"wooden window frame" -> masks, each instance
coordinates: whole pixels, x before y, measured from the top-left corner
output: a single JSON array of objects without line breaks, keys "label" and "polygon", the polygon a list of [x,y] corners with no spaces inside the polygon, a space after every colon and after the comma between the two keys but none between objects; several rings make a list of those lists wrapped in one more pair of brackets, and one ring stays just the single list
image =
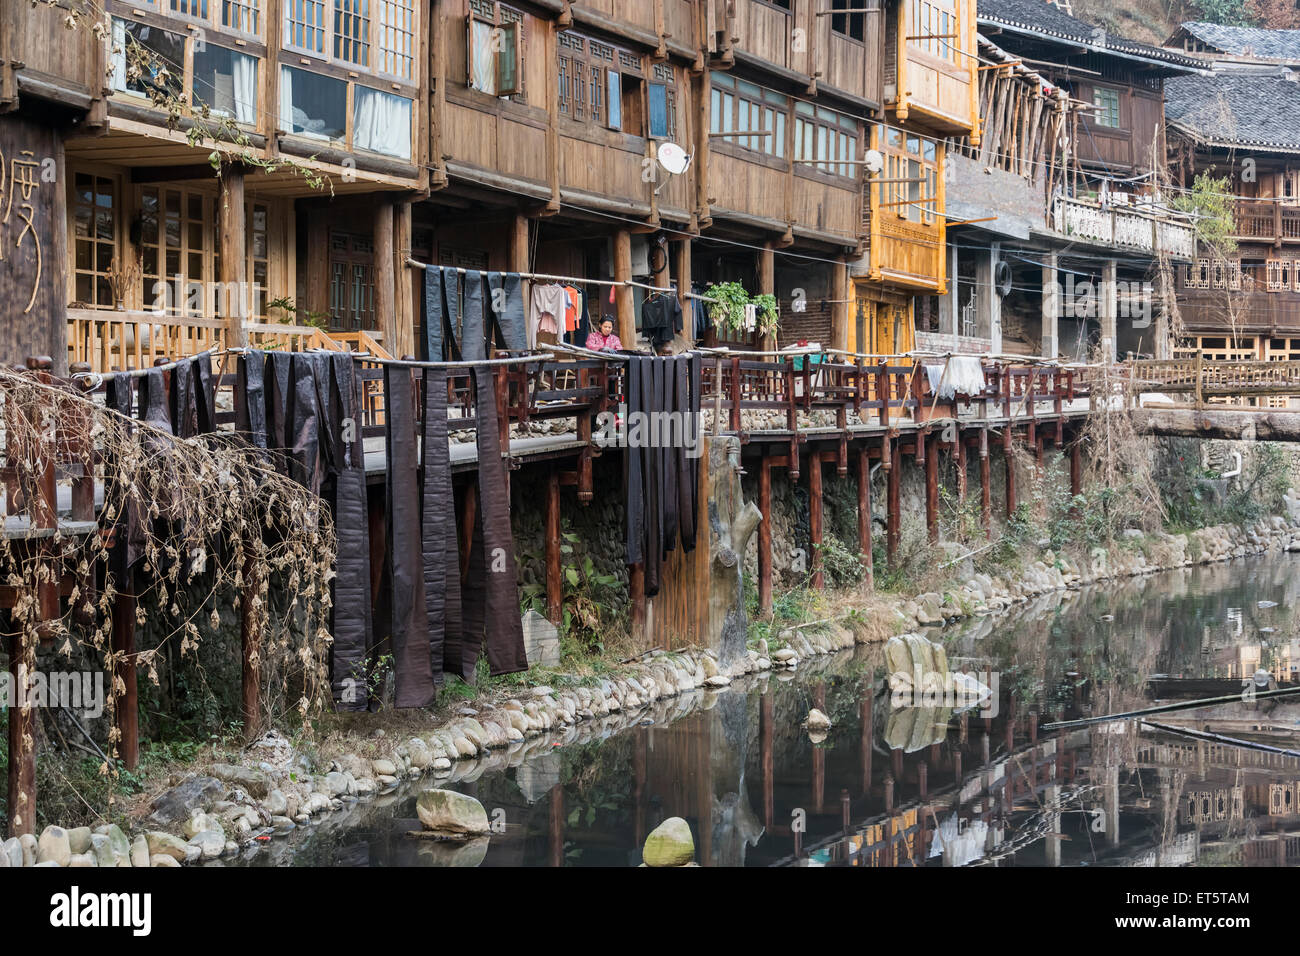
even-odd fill
[{"label": "wooden window frame", "polygon": [[[762,117],[765,129],[769,113],[772,125],[772,135],[767,137],[739,136],[720,137],[715,141],[759,155],[789,163],[792,159],[787,148],[787,138],[791,133],[793,117],[792,99],[785,95],[730,75],[714,72],[710,88],[710,132],[716,133],[739,130],[753,130],[749,117],[756,107]],[[732,104],[729,127],[723,127],[721,112],[712,109],[713,93],[716,89],[720,105],[724,96],[732,97]],[[742,81],[759,90],[757,96],[739,88]],[[744,122],[741,121],[741,103],[746,104]],[[756,139],[759,145],[750,145]]]},{"label": "wooden window frame", "polygon": [[[488,97],[524,99],[524,72],[523,13],[493,0],[470,0],[468,14],[466,18],[466,86]],[[500,33],[512,49],[515,68],[513,85],[503,83],[502,62],[498,51],[493,51],[493,74],[496,91],[481,90],[473,85],[473,78],[476,44],[474,27],[476,23],[490,27],[489,35],[495,37]],[[487,7],[491,7],[491,17],[487,13]]]},{"label": "wooden window frame", "polygon": [[[867,12],[834,14],[832,11],[830,28],[832,33],[848,41],[865,46],[868,33],[866,22]],[[866,0],[831,0],[831,11],[838,9],[844,10],[855,9],[865,5]],[[851,27],[855,22],[860,26],[862,37],[855,37],[852,33]],[[836,27],[838,22],[843,22],[843,29]],[[883,0],[879,0],[883,13]]]},{"label": "wooden window frame", "polygon": [[[884,155],[886,163],[882,177],[888,179],[911,178],[910,165],[915,162],[923,174],[928,175],[929,183],[885,183],[880,186],[880,203],[884,211],[891,211],[899,218],[924,226],[933,226],[941,223],[943,210],[937,207],[940,194],[940,149],[938,140],[882,124],[879,129],[877,150]],[[898,134],[899,143],[895,145],[890,143],[891,133]],[[933,149],[933,159],[926,159],[926,145]],[[917,151],[912,151],[909,147],[909,140],[917,140]],[[911,217],[914,210],[917,218]]]},{"label": "wooden window frame", "polygon": [[[953,32],[955,38],[911,39],[905,41],[909,54],[914,53],[952,65],[964,68],[965,64],[961,63],[960,40],[964,34],[960,6],[957,0],[907,0],[907,36],[919,37]],[[950,19],[950,27],[944,28],[937,23],[945,13]],[[926,22],[927,11],[931,15],[930,22]]]},{"label": "wooden window frame", "polygon": [[[111,310],[116,307],[109,278],[112,268],[120,256],[123,243],[120,228],[124,188],[118,177],[111,173],[103,174],[90,169],[73,168],[70,172],[71,190],[67,200],[68,216],[68,247],[70,251],[70,277],[69,302],[77,302],[88,309]],[[102,207],[98,200],[100,195],[106,195],[111,199],[107,206],[112,234],[108,239],[99,238],[97,230],[98,213]],[[77,236],[77,211],[88,207],[90,220],[87,236]],[[88,244],[91,252],[91,268],[85,269],[77,267],[77,253],[81,244]],[[77,185],[79,177],[89,177],[91,197],[89,204],[81,202]],[[108,270],[98,269],[100,245],[110,245],[112,250]],[[77,283],[82,276],[89,277],[91,297],[87,299],[77,296]],[[101,281],[108,284],[108,302],[101,302],[98,293]],[[100,192],[100,182],[108,182],[108,192]],[[130,296],[132,289],[124,292],[123,301]]]},{"label": "wooden window frame", "polygon": [[[857,120],[848,114],[806,101],[796,101],[791,117],[794,127],[794,148],[792,158],[803,169],[816,171],[824,175],[845,179],[856,179],[859,175],[859,166],[845,161],[857,159],[861,133]],[[813,126],[813,155],[803,156],[803,138],[800,134],[801,126]],[[829,146],[833,140],[836,145],[828,150],[827,157],[821,158],[822,130],[827,132],[826,141]],[[848,139],[845,156],[838,156],[845,135]],[[822,113],[833,113],[836,119],[827,118]],[[852,129],[844,123],[845,118],[852,123]]]},{"label": "wooden window frame", "polygon": [[[647,138],[649,121],[648,101],[641,106],[642,118],[626,113],[622,100],[625,89],[624,76],[631,76],[642,83],[643,93],[647,98],[649,82],[642,57],[634,52],[572,30],[564,30],[559,35],[556,69],[560,75],[559,96],[559,114],[576,123],[599,126],[616,132]],[[637,126],[645,126],[645,133],[627,133],[627,127],[635,120]],[[618,109],[613,109],[617,94]]]},{"label": "wooden window frame", "polygon": [[[337,0],[324,0],[323,50],[293,45],[290,41],[290,17],[294,7],[292,0],[288,0],[281,11],[277,61],[298,67],[311,67],[309,60],[332,66],[347,72],[354,80],[358,75],[388,80],[403,87],[418,88],[421,74],[419,50],[420,32],[423,28],[422,4],[411,0],[406,7],[406,0],[388,0],[389,5],[401,5],[410,12],[412,28],[410,34],[412,45],[410,59],[410,76],[383,70],[378,65],[385,59],[384,32],[379,23],[378,15],[384,0],[350,0],[354,3],[365,2],[368,12],[364,37],[349,38],[363,44],[368,53],[367,62],[363,64],[335,53],[341,35],[337,25],[339,11],[335,7]],[[390,50],[396,58],[406,59],[406,54]],[[303,0],[309,3],[316,0]]]},{"label": "wooden window frame", "polygon": [[[1123,91],[1112,87],[1093,84],[1092,89],[1093,111],[1093,120],[1092,124],[1096,129],[1109,131],[1122,132],[1125,128],[1124,124],[1123,107],[1124,96]],[[1109,107],[1097,102],[1098,96],[1104,94],[1114,96],[1115,100],[1114,116],[1116,121],[1115,126],[1103,121],[1103,114],[1108,118],[1110,114]]]}]

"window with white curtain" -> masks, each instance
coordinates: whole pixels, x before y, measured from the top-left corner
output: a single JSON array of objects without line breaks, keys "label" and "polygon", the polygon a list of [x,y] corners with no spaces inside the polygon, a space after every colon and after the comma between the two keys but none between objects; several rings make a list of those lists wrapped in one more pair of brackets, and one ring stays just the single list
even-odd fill
[{"label": "window with white curtain", "polygon": [[381,153],[407,161],[411,156],[411,129],[412,101],[407,98],[357,85],[354,92],[353,131],[353,148]]},{"label": "window with white curtain", "polygon": [[255,58],[208,42],[201,50],[196,46],[193,59],[192,101],[196,106],[204,104],[214,113],[234,118],[239,123],[253,125],[257,120],[257,62]]},{"label": "window with white curtain", "polygon": [[323,140],[343,140],[346,133],[346,110],[347,84],[340,80],[282,65],[280,87],[280,120],[285,131]]}]

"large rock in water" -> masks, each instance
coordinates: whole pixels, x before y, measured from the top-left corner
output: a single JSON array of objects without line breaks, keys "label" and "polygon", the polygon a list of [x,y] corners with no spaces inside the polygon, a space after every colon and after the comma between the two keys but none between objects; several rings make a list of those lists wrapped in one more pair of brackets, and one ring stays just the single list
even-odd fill
[{"label": "large rock in water", "polygon": [[692,835],[688,823],[680,817],[673,817],[664,821],[649,834],[643,849],[643,860],[648,867],[670,867],[683,866],[693,861],[695,849]]},{"label": "large rock in water", "polygon": [[451,790],[433,789],[422,792],[416,803],[417,814],[424,827],[429,830],[451,838],[463,839],[488,833],[490,829],[486,812],[481,803],[472,797]]}]

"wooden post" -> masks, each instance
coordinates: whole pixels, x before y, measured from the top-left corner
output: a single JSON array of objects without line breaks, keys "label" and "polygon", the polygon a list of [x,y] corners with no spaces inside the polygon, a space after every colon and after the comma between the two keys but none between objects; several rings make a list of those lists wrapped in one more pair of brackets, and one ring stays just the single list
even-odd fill
[{"label": "wooden post", "polygon": [[31,696],[28,692],[33,677],[22,664],[25,638],[22,632],[8,638],[10,684],[15,694],[21,694],[17,706],[11,706],[8,711],[8,763],[7,796],[8,834],[12,837],[35,832],[36,785],[34,740],[36,728],[35,711],[30,702]]},{"label": "wooden post", "polygon": [[219,240],[221,257],[220,279],[226,292],[224,302],[220,303],[226,317],[226,346],[231,347],[247,346],[248,338],[244,325],[250,297],[246,293],[246,236],[245,187],[243,167],[231,164],[224,167],[220,178],[219,205],[218,215],[220,228]]},{"label": "wooden post", "polygon": [[928,446],[925,458],[926,510],[927,532],[931,543],[937,543],[939,538],[938,504],[938,485],[937,464],[938,444],[935,436],[918,434],[916,439],[919,445],[923,443]]},{"label": "wooden post", "polygon": [[[625,349],[636,349],[637,337],[632,292],[631,288],[625,285],[618,285],[615,292],[618,335]],[[631,233],[625,229],[615,231],[614,240],[614,279],[620,282],[625,282],[631,279]]]},{"label": "wooden post", "polygon": [[870,463],[867,450],[864,445],[858,451],[857,481],[858,501],[858,527],[860,554],[869,583],[874,576],[874,567],[872,537],[872,522],[870,492]]},{"label": "wooden post", "polygon": [[1006,426],[1006,437],[1003,444],[1006,479],[1006,497],[1007,517],[1010,518],[1017,508],[1017,495],[1014,448],[1012,438],[1012,426],[1009,421]]},{"label": "wooden post", "polygon": [[[774,243],[769,240],[764,243],[762,249],[757,252],[757,276],[758,294],[775,294]],[[770,351],[775,349],[777,344],[772,336],[767,336],[762,339],[761,348]]]},{"label": "wooden post", "polygon": [[397,328],[396,313],[394,258],[394,209],[392,203],[381,196],[375,202],[372,231],[373,235],[373,263],[374,307],[377,327],[382,337],[382,344],[394,357],[401,357],[404,353],[400,350],[401,340]]},{"label": "wooden post", "polygon": [[415,339],[416,311],[413,285],[414,279],[412,269],[405,264],[412,246],[412,204],[408,201],[400,201],[393,204],[393,235],[391,245],[391,256],[393,264],[394,300],[393,313],[394,341],[385,344],[391,354],[397,356],[418,354]]},{"label": "wooden post", "polygon": [[834,348],[847,349],[848,339],[849,313],[848,270],[847,259],[842,256],[831,264],[831,339]]},{"label": "wooden post", "polygon": [[124,689],[115,709],[115,722],[120,734],[119,754],[127,770],[135,770],[138,765],[139,755],[137,672],[134,656],[135,649],[136,599],[129,581],[119,582],[112,614],[112,650],[118,657],[113,673],[114,682],[121,681]]},{"label": "wooden post", "polygon": [[954,451],[954,455],[956,478],[956,491],[959,504],[964,506],[967,495],[967,464],[966,445],[960,428],[958,428]]},{"label": "wooden post", "polygon": [[900,517],[901,468],[902,464],[901,442],[897,439],[891,439],[887,437],[884,441],[883,455],[888,456],[890,464],[887,477],[887,563],[891,569],[895,568],[901,534]]},{"label": "wooden post", "polygon": [[260,593],[260,570],[256,554],[246,543],[243,564],[243,588],[240,601],[241,643],[242,657],[242,714],[244,718],[244,736],[246,740],[254,740],[260,735],[262,719],[260,704],[261,649],[262,635],[260,620],[265,611],[257,612],[252,608],[253,598]]},{"label": "wooden post", "polygon": [[982,521],[986,534],[991,537],[992,532],[991,511],[991,485],[990,462],[988,439],[988,429],[986,425],[980,432],[979,443],[979,456],[981,491],[981,513]]},{"label": "wooden post", "polygon": [[695,334],[692,317],[692,302],[688,295],[691,291],[692,279],[691,253],[692,243],[690,238],[684,238],[675,243],[675,273],[679,302],[683,311],[683,338],[692,346],[696,345]]},{"label": "wooden post", "polygon": [[548,477],[548,488],[545,517],[545,560],[547,616],[552,623],[558,625],[562,622],[562,576],[561,557],[560,478],[558,469],[552,468]]},{"label": "wooden post", "polygon": [[758,531],[758,587],[761,612],[766,615],[771,613],[773,602],[771,471],[770,457],[764,452],[761,460],[759,472],[759,508],[762,513]]},{"label": "wooden post", "polygon": [[809,516],[810,530],[812,586],[817,589],[822,589],[824,585],[823,566],[821,548],[823,541],[823,510],[822,463],[819,454],[813,450],[808,457]]}]

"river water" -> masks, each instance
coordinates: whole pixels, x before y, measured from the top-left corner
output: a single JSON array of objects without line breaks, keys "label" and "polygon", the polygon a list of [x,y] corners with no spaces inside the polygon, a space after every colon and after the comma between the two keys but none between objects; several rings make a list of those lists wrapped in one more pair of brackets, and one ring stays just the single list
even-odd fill
[{"label": "river water", "polygon": [[[1300,758],[1200,741],[1128,720],[1057,732],[1038,729],[1049,721],[1112,714],[1165,701],[1241,693],[1242,679],[1266,669],[1273,686],[1289,686],[1300,667],[1300,555],[1271,554],[1050,595],[1011,611],[928,633],[946,644],[951,666],[966,668],[995,690],[996,702],[965,713],[891,706],[881,648],[869,646],[803,662],[796,672],[748,676],[720,693],[697,691],[647,711],[641,723],[569,743],[539,741],[518,766],[459,767],[450,787],[476,796],[495,823],[491,838],[465,847],[416,838],[415,796],[436,783],[424,778],[264,845],[243,863],[329,865],[636,866],[646,834],[668,816],[684,817],[694,833],[698,863],[717,866],[818,865],[899,866],[1012,865],[1294,865],[1300,857]],[[1245,702],[1161,715],[1159,723],[1300,749],[1300,697]],[[820,706],[835,722],[827,738],[815,744],[799,724],[811,706]]]}]

